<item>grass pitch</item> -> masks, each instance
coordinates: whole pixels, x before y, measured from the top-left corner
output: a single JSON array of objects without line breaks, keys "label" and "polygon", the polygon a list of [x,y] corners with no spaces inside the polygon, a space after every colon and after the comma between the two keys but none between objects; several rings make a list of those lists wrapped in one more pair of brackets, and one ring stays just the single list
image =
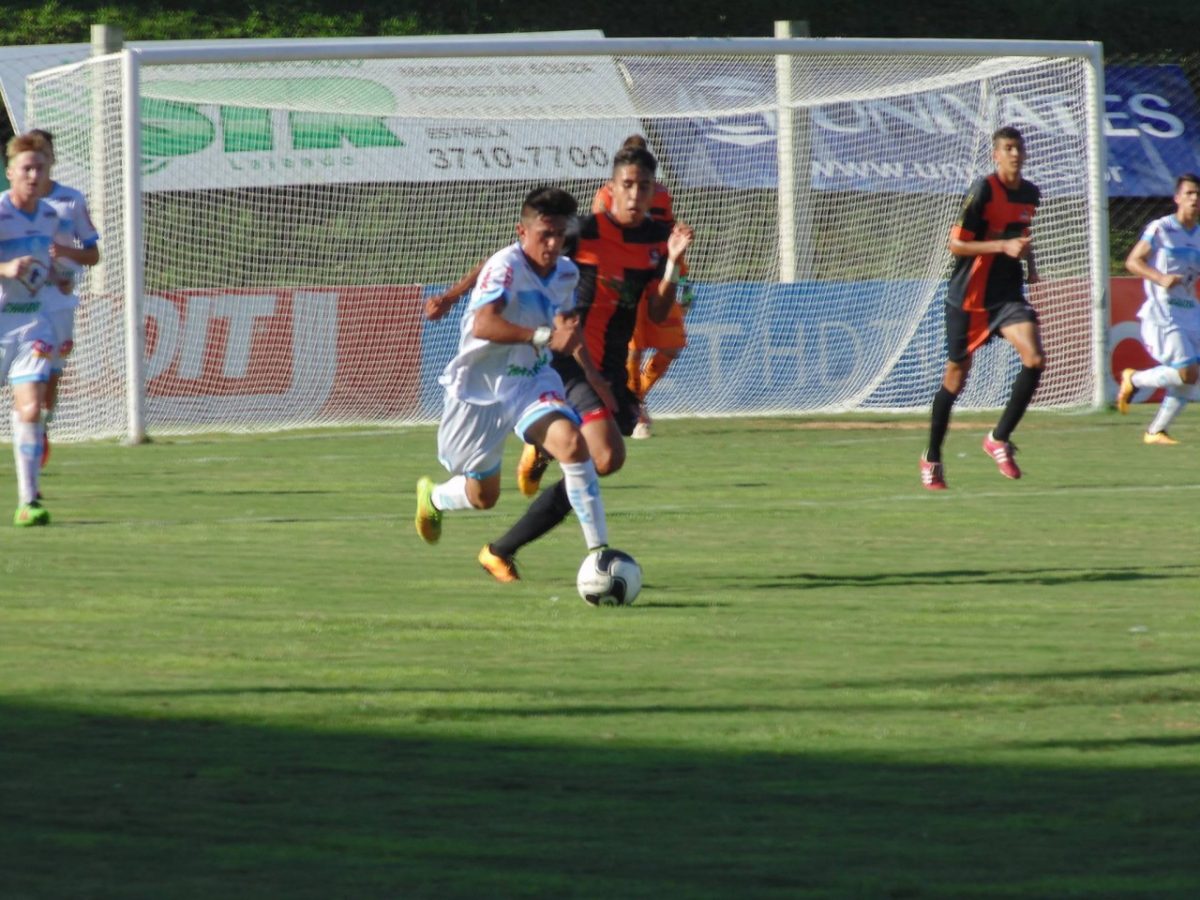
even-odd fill
[{"label": "grass pitch", "polygon": [[1129,417],[1030,415],[1017,435],[1025,479],[1004,481],[978,445],[991,420],[960,415],[947,443],[947,494],[923,492],[915,465],[924,441],[924,419],[661,421],[653,441],[631,443],[627,469],[604,482],[612,542],[641,560],[647,585],[632,609],[589,609],[572,584],[584,547],[574,520],[522,553],[522,583],[494,585],[473,562],[476,551],[524,509],[511,477],[496,511],[447,516],[442,543],[427,548],[412,530],[412,485],[420,474],[437,474],[432,428],[165,440],[144,447],[58,446],[43,485],[55,523],[45,530],[4,529],[0,616],[0,894],[7,898],[739,897],[1182,898],[1200,897],[1200,626],[1195,506],[1200,499],[1200,428],[1184,413],[1175,448],[1142,446],[1143,407]]}]

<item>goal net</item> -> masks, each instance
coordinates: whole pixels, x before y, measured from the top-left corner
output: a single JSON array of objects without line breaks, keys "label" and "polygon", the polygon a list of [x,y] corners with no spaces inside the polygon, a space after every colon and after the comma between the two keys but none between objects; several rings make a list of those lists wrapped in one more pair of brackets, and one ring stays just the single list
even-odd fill
[{"label": "goal net", "polygon": [[[943,304],[950,261],[945,242],[970,180],[992,170],[990,134],[1002,124],[1021,128],[1029,150],[1026,173],[1043,192],[1033,231],[1041,280],[1029,293],[1039,313],[1049,363],[1034,404],[1043,408],[1086,407],[1098,398],[1098,324],[1107,274],[1096,77],[1099,61],[1088,45],[936,45],[928,41],[575,41],[376,43],[367,54],[322,47],[304,60],[215,43],[208,53],[128,52],[37,74],[27,84],[27,121],[55,134],[58,180],[87,191],[102,238],[103,263],[83,278],[75,357],[59,403],[62,437],[299,427],[325,424],[431,422],[441,413],[437,377],[456,347],[458,310],[436,323],[423,320],[423,301],[512,239],[521,198],[537,183],[561,184],[588,207],[625,136],[646,134],[680,218],[697,229],[688,260],[696,300],[687,318],[688,346],[650,398],[654,414],[691,416],[923,409],[936,389],[944,362]],[[1010,349],[994,342],[978,354],[961,408],[1002,406],[1019,363]],[[127,157],[134,122],[141,160],[132,172]],[[127,322],[141,323],[140,341],[128,341]]]}]

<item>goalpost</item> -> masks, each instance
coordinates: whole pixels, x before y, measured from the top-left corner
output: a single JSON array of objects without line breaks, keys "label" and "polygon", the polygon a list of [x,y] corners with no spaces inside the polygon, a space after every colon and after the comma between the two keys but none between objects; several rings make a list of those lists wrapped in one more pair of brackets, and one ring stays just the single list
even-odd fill
[{"label": "goalpost", "polygon": [[[511,239],[521,197],[539,182],[563,185],[587,208],[624,136],[645,133],[681,218],[697,228],[688,263],[697,299],[687,321],[689,345],[650,399],[654,414],[695,416],[924,409],[941,377],[947,234],[971,178],[991,170],[990,135],[1000,125],[1015,124],[1027,136],[1027,174],[1043,191],[1033,234],[1042,282],[1029,291],[1041,318],[1049,362],[1034,407],[1083,408],[1104,402],[1108,263],[1101,50],[1092,43],[834,39],[544,39],[219,42],[193,48],[140,48],[36,74],[27,84],[27,121],[56,135],[56,179],[87,191],[100,220],[104,261],[83,280],[73,373],[64,382],[58,418],[62,438],[303,427],[327,424],[433,422],[441,411],[437,376],[457,343],[457,315],[425,323],[421,302]],[[979,353],[959,408],[1001,407],[1016,369],[1015,355],[993,343]]]}]

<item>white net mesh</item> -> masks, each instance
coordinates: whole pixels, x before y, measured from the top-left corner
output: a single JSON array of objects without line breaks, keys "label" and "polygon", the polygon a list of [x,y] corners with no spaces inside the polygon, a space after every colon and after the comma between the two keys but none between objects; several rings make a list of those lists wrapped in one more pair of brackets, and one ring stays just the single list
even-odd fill
[{"label": "white net mesh", "polygon": [[[560,183],[588,206],[624,136],[644,132],[660,160],[660,178],[674,194],[676,214],[698,231],[688,261],[697,299],[687,321],[689,345],[650,399],[656,415],[925,409],[944,362],[942,305],[949,265],[946,238],[970,179],[991,169],[990,134],[1005,123],[1022,129],[1030,152],[1027,173],[1044,195],[1033,227],[1042,283],[1031,291],[1045,334],[1049,367],[1034,403],[1042,408],[1087,406],[1094,394],[1092,234],[1100,225],[1087,200],[1094,171],[1087,135],[1096,128],[1084,59],[883,54],[733,55],[355,60],[143,67],[141,100],[147,297],[147,430],[262,429],[331,423],[435,421],[441,409],[436,379],[457,341],[457,317],[424,323],[421,301],[510,240],[523,194],[538,183]],[[86,280],[74,370],[64,387],[60,430],[67,437],[115,434],[124,430],[120,284],[121,239],[118,60],[41,73],[28,84],[29,122],[56,133],[59,180],[88,190],[103,238],[104,271]],[[1002,406],[1019,362],[1009,349],[992,344],[978,354],[962,407]]]}]

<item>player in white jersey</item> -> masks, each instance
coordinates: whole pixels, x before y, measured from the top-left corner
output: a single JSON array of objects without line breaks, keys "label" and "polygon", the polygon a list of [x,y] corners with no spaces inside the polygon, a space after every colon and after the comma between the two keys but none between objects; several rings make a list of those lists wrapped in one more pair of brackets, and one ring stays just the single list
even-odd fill
[{"label": "player in white jersey", "polygon": [[11,188],[0,197],[0,380],[11,384],[13,397],[12,431],[19,500],[13,523],[18,526],[46,525],[50,514],[39,504],[38,485],[42,440],[41,408],[49,375],[53,336],[46,319],[40,313],[42,298],[52,274],[51,248],[60,226],[56,211],[38,197],[48,164],[42,139],[24,134],[11,139],[7,146],[7,175]]},{"label": "player in white jersey", "polygon": [[[492,508],[499,498],[503,447],[510,430],[523,440],[540,444],[559,462],[567,482],[571,505],[581,523],[588,550],[607,544],[606,520],[596,470],[579,429],[580,416],[566,401],[562,380],[550,363],[550,351],[573,355],[598,384],[604,383],[587,354],[573,312],[579,274],[575,264],[560,254],[577,206],[575,199],[562,189],[544,187],[533,190],[525,199],[517,227],[517,242],[493,255],[485,264],[462,319],[459,349],[439,379],[444,389],[444,410],[438,433],[438,459],[453,477],[439,485],[424,477],[417,482],[416,532],[430,544],[439,540],[444,511]],[[502,580],[513,581],[519,578],[514,564]],[[480,553],[481,564],[491,553],[486,545]]]},{"label": "player in white jersey", "polygon": [[[75,314],[79,299],[75,292],[75,280],[82,268],[96,265],[100,260],[99,236],[92,222],[84,195],[80,191],[52,180],[51,173],[55,160],[52,134],[36,128],[29,134],[41,137],[46,143],[49,164],[42,190],[42,198],[56,210],[60,219],[60,232],[51,251],[54,261],[54,276],[43,300],[42,311],[51,324],[55,336],[50,375],[44,403],[43,425],[49,426],[57,400],[58,386],[73,346]],[[44,428],[43,447],[41,462],[43,467],[49,454],[49,439]]]},{"label": "player in white jersey", "polygon": [[1168,434],[1168,428],[1189,401],[1200,399],[1200,305],[1197,298],[1197,286],[1200,281],[1200,176],[1188,173],[1177,178],[1174,198],[1176,213],[1151,221],[1127,257],[1126,269],[1144,279],[1146,298],[1138,313],[1143,341],[1149,353],[1160,365],[1144,370],[1124,369],[1116,401],[1120,412],[1125,414],[1137,388],[1165,388],[1167,393],[1143,437],[1145,444],[1173,445],[1179,442]]}]

